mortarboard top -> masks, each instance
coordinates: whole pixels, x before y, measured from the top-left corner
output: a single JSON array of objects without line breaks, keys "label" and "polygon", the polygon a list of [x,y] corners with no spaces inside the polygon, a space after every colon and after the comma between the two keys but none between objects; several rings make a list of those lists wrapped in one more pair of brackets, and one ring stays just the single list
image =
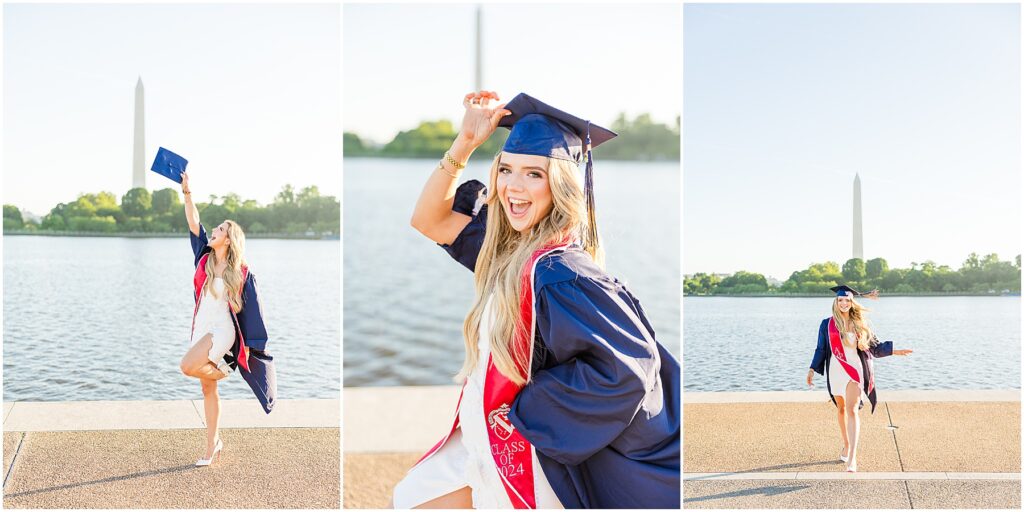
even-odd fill
[{"label": "mortarboard top", "polygon": [[838,285],[840,286],[831,287],[830,290],[836,293],[837,297],[843,296],[848,297],[853,297],[861,295],[860,293],[853,289],[845,285]]},{"label": "mortarboard top", "polygon": [[500,119],[499,126],[510,128],[511,132],[506,140],[502,150],[509,153],[535,155],[571,161],[579,164],[588,150],[587,144],[593,148],[615,137],[616,133],[550,106],[524,93],[520,93],[503,107],[512,113]]},{"label": "mortarboard top", "polygon": [[151,168],[151,170],[172,180],[178,183],[182,183],[181,175],[186,169],[188,161],[184,158],[162,147],[160,147]]}]

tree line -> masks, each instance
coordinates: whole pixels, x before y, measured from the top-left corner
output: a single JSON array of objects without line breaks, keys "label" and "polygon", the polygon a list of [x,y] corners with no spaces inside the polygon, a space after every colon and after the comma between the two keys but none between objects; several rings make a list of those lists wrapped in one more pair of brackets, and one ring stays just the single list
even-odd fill
[{"label": "tree line", "polygon": [[[641,114],[631,120],[624,114],[620,114],[610,128],[619,135],[617,139],[594,150],[595,158],[618,160],[678,160],[680,153],[680,117],[676,117],[675,127],[655,122],[649,114]],[[416,128],[398,133],[393,139],[382,146],[374,147],[356,133],[344,132],[344,156],[394,157],[413,158],[439,158],[450,146],[458,132],[454,124],[447,120],[421,122]],[[474,154],[474,158],[493,158],[502,147],[508,135],[508,130],[499,129]]]},{"label": "tree line", "polygon": [[[152,192],[144,188],[132,188],[119,199],[111,192],[81,194],[74,202],[57,204],[39,223],[26,219],[15,205],[3,204],[4,231],[37,231],[101,233],[170,233],[187,231],[188,227],[184,214],[184,206],[178,189],[166,188]],[[245,200],[233,193],[222,196],[210,195],[207,202],[196,202],[202,221],[208,226],[218,225],[228,218],[238,222],[246,233],[300,235],[312,232],[318,235],[338,235],[340,231],[340,202],[333,196],[321,196],[317,186],[308,186],[296,192],[291,185],[285,185],[269,205],[262,206],[255,200]]]},{"label": "tree line", "polygon": [[724,277],[715,274],[697,273],[684,279],[684,291],[685,295],[804,294],[825,294],[833,286],[845,284],[861,291],[877,289],[883,292],[902,294],[927,293],[959,293],[982,294],[1010,292],[1021,292],[1021,256],[1017,255],[1014,262],[1000,260],[996,253],[982,257],[972,252],[957,271],[946,265],[938,265],[930,260],[922,263],[912,262],[910,268],[890,268],[885,258],[876,258],[865,261],[859,258],[848,259],[841,267],[835,262],[816,263],[803,270],[793,272],[787,280],[778,286],[771,286],[763,274],[741,271]]}]

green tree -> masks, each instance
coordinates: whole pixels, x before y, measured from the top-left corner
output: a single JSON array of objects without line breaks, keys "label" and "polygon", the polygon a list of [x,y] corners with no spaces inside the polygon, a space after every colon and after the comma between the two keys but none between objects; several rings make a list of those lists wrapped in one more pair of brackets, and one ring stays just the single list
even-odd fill
[{"label": "green tree", "polygon": [[282,187],[281,193],[280,191],[276,196],[274,202],[278,204],[293,204],[295,201],[295,194],[292,185],[287,184]]},{"label": "green tree", "polygon": [[690,277],[684,279],[684,292],[689,295],[705,295],[713,293],[722,279],[718,276],[713,274],[697,273]]},{"label": "green tree", "polygon": [[902,269],[894,268],[885,273],[880,284],[880,289],[887,292],[894,291],[899,285],[903,284],[903,281],[909,271],[908,269]]},{"label": "green tree", "polygon": [[87,196],[88,195],[83,194],[75,201],[67,205],[64,216],[67,220],[73,217],[88,218],[96,216],[97,208]]},{"label": "green tree", "polygon": [[313,185],[313,186],[304,187],[296,197],[296,201],[299,207],[310,207],[320,196],[319,190],[317,186]]},{"label": "green tree", "polygon": [[42,218],[41,229],[55,231],[62,231],[66,229],[66,223],[64,217],[60,214],[51,212]]},{"label": "green tree", "polygon": [[98,211],[105,208],[110,209],[117,209],[118,207],[117,197],[112,192],[103,191],[96,194],[86,194],[86,196]]},{"label": "green tree", "polygon": [[876,280],[881,279],[889,269],[887,261],[883,258],[873,258],[875,259],[868,260],[865,265],[866,276],[871,279]]},{"label": "green tree", "polygon": [[851,258],[843,265],[842,272],[843,278],[849,282],[860,282],[864,280],[866,276],[865,262],[859,258]]},{"label": "green tree", "polygon": [[969,269],[976,269],[981,267],[981,263],[977,253],[971,252],[968,257],[963,264],[963,267]]},{"label": "green tree", "polygon": [[89,232],[103,232],[108,233],[115,232],[117,228],[116,220],[112,217],[71,217],[68,221],[68,226],[72,231]]},{"label": "green tree", "polygon": [[400,132],[394,139],[386,144],[382,149],[382,154],[396,156],[419,157],[439,157],[449,148],[457,133],[450,121],[444,120],[440,121],[423,121],[414,129]]},{"label": "green tree", "polygon": [[594,150],[597,158],[647,160],[678,160],[680,152],[678,124],[675,128],[666,125],[654,122],[649,114],[643,113],[631,120],[621,113],[612,124],[611,129],[619,134],[619,140],[629,142],[625,144],[614,144],[604,145]]},{"label": "green tree", "polygon": [[343,137],[343,156],[362,156],[370,153],[369,149],[357,134],[350,132],[344,132]]},{"label": "green tree", "polygon": [[165,188],[153,192],[151,203],[153,213],[158,215],[178,212],[182,207],[178,191],[172,188]]},{"label": "green tree", "polygon": [[216,226],[222,223],[230,217],[230,213],[224,206],[211,203],[205,203],[200,205],[199,206],[200,212],[203,223],[207,226]]},{"label": "green tree", "polygon": [[739,294],[746,293],[762,293],[768,291],[768,286],[766,278],[761,274],[744,271],[739,271],[722,280],[718,285],[717,290],[718,293],[735,293]]},{"label": "green tree", "polygon": [[21,230],[25,225],[24,220],[20,211],[16,206],[8,204],[3,204],[3,230]]},{"label": "green tree", "polygon": [[150,192],[144,188],[132,188],[122,197],[121,208],[125,214],[134,217],[142,217],[150,213],[152,206],[152,198]]},{"label": "green tree", "polygon": [[111,206],[105,205],[97,208],[95,215],[98,217],[107,217],[107,216],[115,218],[116,222],[119,224],[123,223],[126,218],[125,214],[117,204]]}]

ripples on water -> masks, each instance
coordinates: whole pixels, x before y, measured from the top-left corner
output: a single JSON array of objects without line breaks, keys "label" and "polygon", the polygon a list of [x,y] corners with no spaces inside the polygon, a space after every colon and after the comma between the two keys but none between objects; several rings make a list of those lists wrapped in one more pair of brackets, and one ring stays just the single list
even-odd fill
[{"label": "ripples on water", "polygon": [[[178,239],[83,238],[4,236],[4,328],[3,337],[4,401],[201,399],[199,382],[180,374],[178,365],[189,344],[193,305],[191,280],[194,268],[187,234]],[[340,242],[334,241],[277,240],[248,239],[246,256],[256,276],[270,340],[268,350],[275,358],[280,398],[338,398],[340,386]],[[219,389],[223,398],[252,398],[252,393],[237,372],[220,382]]]},{"label": "ripples on water", "polygon": [[[893,356],[875,360],[876,384],[881,389],[1020,389],[1020,341],[1021,297],[884,297],[877,301],[864,301],[876,333],[882,341],[893,340],[895,348],[910,348],[915,352],[907,357]],[[684,300],[685,363],[684,391],[762,391],[807,389],[805,379],[816,345],[819,322],[830,315],[830,298],[767,298],[689,297]],[[825,388],[823,377],[815,376],[816,390]]]},{"label": "ripples on water", "polygon": [[[422,185],[437,162],[432,160],[347,159],[345,163],[344,238],[345,243],[344,370],[345,386],[448,384],[461,365],[464,352],[461,327],[473,296],[473,275],[409,225],[409,220]],[[623,279],[641,301],[662,344],[679,357],[679,325],[679,164],[608,162],[596,163],[596,204],[609,273]],[[486,183],[487,162],[472,162],[461,179],[477,179]]]}]

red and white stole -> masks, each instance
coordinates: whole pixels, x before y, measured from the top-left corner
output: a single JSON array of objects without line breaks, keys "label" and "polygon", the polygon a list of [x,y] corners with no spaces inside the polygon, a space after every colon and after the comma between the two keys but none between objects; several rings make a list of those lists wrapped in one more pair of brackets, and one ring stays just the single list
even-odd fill
[{"label": "red and white stole", "polygon": [[859,384],[862,382],[860,378],[860,372],[855,369],[850,362],[846,360],[846,355],[842,341],[842,336],[836,325],[835,318],[829,318],[828,329],[830,347],[833,355],[847,373],[851,379]]},{"label": "red and white stole", "polygon": [[[194,278],[194,295],[196,303],[193,316],[192,331],[194,336],[195,319],[202,297],[202,291],[208,276],[205,270],[205,266],[210,254],[209,252],[201,257],[195,271]],[[249,349],[245,344],[241,329],[235,312],[229,307],[229,311],[234,323],[236,332],[240,340],[241,354],[237,355],[236,359],[241,367],[246,371],[250,371],[248,363]],[[239,291],[239,296],[242,296],[244,291],[244,285],[247,279],[248,271],[248,267],[243,265],[242,270],[242,286]]]},{"label": "red and white stole", "polygon": [[[487,425],[491,454],[509,499],[516,509],[536,509],[536,501],[533,459],[534,448],[514,427],[508,417],[511,406],[522,387],[501,374],[493,363],[493,357],[488,357],[483,397],[484,417]],[[570,244],[559,244],[546,247],[534,252],[522,271],[521,280],[520,313],[522,319],[513,337],[513,351],[529,354],[527,366],[519,369],[524,378],[529,375],[533,353],[533,341],[536,333],[535,312],[535,270],[538,263],[544,256],[565,250]],[[453,424],[447,435],[421,458],[415,467],[439,451],[459,426],[459,412],[462,396],[461,391]]]}]

